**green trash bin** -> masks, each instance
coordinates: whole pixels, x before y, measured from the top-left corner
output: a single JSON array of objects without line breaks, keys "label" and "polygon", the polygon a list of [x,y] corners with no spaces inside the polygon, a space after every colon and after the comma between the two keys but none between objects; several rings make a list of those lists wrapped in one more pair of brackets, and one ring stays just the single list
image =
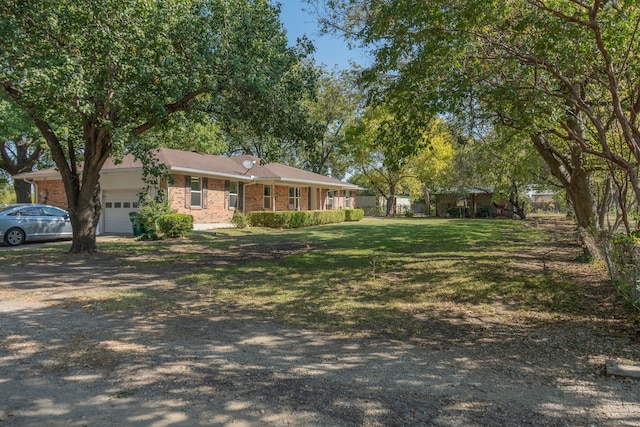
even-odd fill
[{"label": "green trash bin", "polygon": [[132,223],[133,233],[134,237],[138,237],[142,235],[144,232],[144,227],[143,227],[141,222],[140,221],[140,214],[135,212],[131,212],[129,215],[131,223]]}]

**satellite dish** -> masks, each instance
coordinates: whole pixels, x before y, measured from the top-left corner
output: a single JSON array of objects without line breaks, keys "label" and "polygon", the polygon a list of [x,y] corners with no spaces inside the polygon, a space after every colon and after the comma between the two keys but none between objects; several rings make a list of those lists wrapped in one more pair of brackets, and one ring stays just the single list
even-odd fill
[{"label": "satellite dish", "polygon": [[246,169],[250,169],[254,166],[255,162],[255,161],[250,160],[246,159],[248,160],[244,160],[242,164]]}]

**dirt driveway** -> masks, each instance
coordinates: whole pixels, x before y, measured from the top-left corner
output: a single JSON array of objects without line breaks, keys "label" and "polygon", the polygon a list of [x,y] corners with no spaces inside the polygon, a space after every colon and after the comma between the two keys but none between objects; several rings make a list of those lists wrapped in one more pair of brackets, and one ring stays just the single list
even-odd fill
[{"label": "dirt driveway", "polygon": [[[458,312],[439,315],[430,320],[433,334],[419,339],[400,341],[381,338],[359,338],[319,333],[257,318],[229,307],[217,307],[193,289],[177,289],[173,279],[181,274],[178,268],[174,275],[143,273],[93,258],[77,258],[60,266],[29,259],[21,266],[2,266],[0,282],[0,426],[494,426],[640,426],[640,381],[603,375],[604,359],[612,358],[629,363],[640,361],[640,344],[631,327],[625,329],[617,319],[558,319],[536,323],[496,322]],[[90,297],[116,289],[142,289],[171,294],[178,309],[149,307],[104,312],[82,304]],[[563,252],[555,258],[560,264],[575,254]],[[501,315],[510,316],[506,306]]]}]

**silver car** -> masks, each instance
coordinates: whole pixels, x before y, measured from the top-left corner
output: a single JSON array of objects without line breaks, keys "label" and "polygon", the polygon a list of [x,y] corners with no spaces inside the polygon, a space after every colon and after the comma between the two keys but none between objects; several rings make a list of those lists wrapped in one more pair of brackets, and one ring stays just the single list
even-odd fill
[{"label": "silver car", "polygon": [[68,239],[72,238],[72,228],[67,211],[53,206],[38,204],[10,204],[6,205],[0,205],[0,243],[1,241],[10,246],[17,246],[27,241],[64,239]]}]

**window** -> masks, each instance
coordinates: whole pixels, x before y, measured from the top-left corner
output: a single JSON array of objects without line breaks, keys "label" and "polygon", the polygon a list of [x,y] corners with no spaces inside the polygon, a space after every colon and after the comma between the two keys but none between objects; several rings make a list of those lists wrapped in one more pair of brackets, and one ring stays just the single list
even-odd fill
[{"label": "window", "polygon": [[196,177],[191,177],[191,204],[190,202],[191,207],[202,207],[202,183],[200,178]]},{"label": "window", "polygon": [[237,181],[230,181],[229,184],[229,208],[238,208],[238,188],[239,186]]},{"label": "window", "polygon": [[42,210],[44,215],[48,216],[59,217],[68,217],[67,212],[64,211],[60,209],[53,207],[43,207]]},{"label": "window", "polygon": [[41,208],[37,208],[33,207],[35,208],[29,208],[21,209],[21,210],[17,212],[17,216],[42,216]]},{"label": "window", "polygon": [[350,209],[351,208],[350,191],[346,190],[348,191],[345,191],[345,207],[346,209]]},{"label": "window", "polygon": [[263,204],[263,208],[266,209],[271,209],[271,186],[267,185],[263,185],[263,200],[264,198]]},{"label": "window", "polygon": [[326,209],[328,210],[332,210],[334,205],[334,192],[332,191],[328,191],[327,194],[327,200]]},{"label": "window", "polygon": [[300,210],[300,188],[298,187],[289,187],[289,210]]}]

